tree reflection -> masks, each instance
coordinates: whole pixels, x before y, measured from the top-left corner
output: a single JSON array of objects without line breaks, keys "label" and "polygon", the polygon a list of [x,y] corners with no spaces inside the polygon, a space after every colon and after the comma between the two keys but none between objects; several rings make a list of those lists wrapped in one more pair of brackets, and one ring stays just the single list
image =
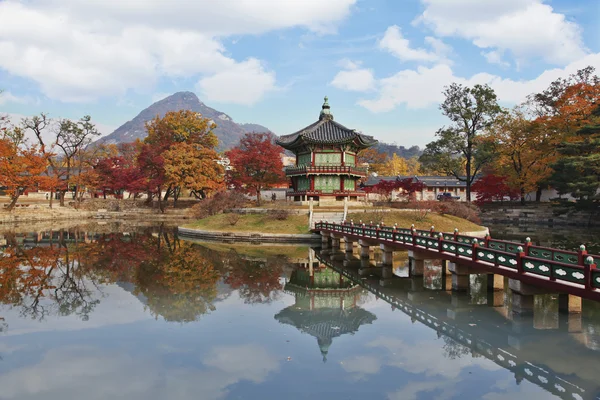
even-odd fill
[{"label": "tree reflection", "polygon": [[215,309],[214,304],[218,296],[218,283],[223,282],[239,292],[240,297],[247,303],[267,303],[276,299],[283,288],[280,277],[288,258],[281,256],[268,256],[260,258],[249,258],[234,251],[218,252],[202,246],[179,240],[175,233],[161,226],[157,229],[125,233],[92,234],[77,230],[40,233],[15,237],[5,236],[8,245],[0,252],[0,303],[19,308],[22,315],[41,320],[50,315],[76,315],[85,321],[102,299],[105,285],[117,285],[135,295],[155,318],[163,317],[166,321],[190,322]]},{"label": "tree reflection", "polygon": [[197,248],[191,244],[174,241],[172,246],[167,246],[168,251],[159,252],[154,260],[142,263],[136,274],[137,292],[143,294],[147,300],[147,306],[154,316],[161,315],[166,321],[188,322],[193,321],[206,312],[214,310],[213,302],[217,294],[216,286],[221,274],[215,269],[215,265],[201,255]]},{"label": "tree reflection", "polygon": [[248,304],[261,303],[269,303],[277,298],[283,287],[280,279],[284,266],[287,262],[287,258],[283,256],[270,256],[262,260],[254,260],[245,258],[232,251],[228,254],[228,258],[230,269],[225,279],[225,283],[229,284],[233,289],[237,289],[240,297]]},{"label": "tree reflection", "polygon": [[49,246],[27,249],[13,242],[9,247],[5,249],[0,260],[0,302],[20,308],[21,315],[41,320],[50,314],[67,315],[75,314],[84,320],[88,319],[91,312],[100,301],[93,296],[97,294],[97,286],[83,274],[79,266],[79,257],[72,252],[65,239],[63,232],[58,232],[57,242],[51,242]]}]

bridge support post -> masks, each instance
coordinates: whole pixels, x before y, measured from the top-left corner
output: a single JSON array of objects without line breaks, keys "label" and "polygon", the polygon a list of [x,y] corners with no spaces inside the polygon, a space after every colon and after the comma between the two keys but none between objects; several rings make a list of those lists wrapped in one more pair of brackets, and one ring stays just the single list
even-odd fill
[{"label": "bridge support post", "polygon": [[559,294],[558,301],[559,299],[559,312],[566,314],[580,314],[582,311],[582,298],[574,295],[566,294]]},{"label": "bridge support post", "polygon": [[321,234],[321,247],[325,249],[326,249],[329,247],[330,239],[329,235],[322,233]]},{"label": "bridge support post", "polygon": [[350,254],[353,252],[354,242],[353,240],[348,237],[344,237],[345,248],[345,252]]},{"label": "bridge support post", "polygon": [[388,245],[382,244],[381,243],[380,248],[382,252],[382,264],[386,266],[392,266],[393,264],[393,253],[394,249]]},{"label": "bridge support post", "polygon": [[424,274],[424,259],[419,259],[409,258],[409,262],[410,268],[409,272],[411,277],[423,276]]},{"label": "bridge support post", "polygon": [[370,243],[367,242],[362,240],[359,240],[360,250],[360,257],[362,258],[369,259],[370,257]]},{"label": "bridge support post", "polygon": [[493,291],[493,290],[497,290],[499,291],[504,289],[504,276],[497,274],[487,274],[487,289]]},{"label": "bridge support post", "polygon": [[335,234],[331,234],[331,247],[335,249],[339,249],[340,247],[340,239],[339,237],[334,235]]},{"label": "bridge support post", "polygon": [[545,289],[524,283],[516,279],[511,278],[508,285],[511,292],[513,313],[524,315],[525,314],[533,314],[534,306],[534,295],[539,294],[545,294],[552,293]]},{"label": "bridge support post", "polygon": [[452,290],[460,292],[468,291],[470,284],[470,275],[471,271],[469,267],[452,262],[448,262],[448,269],[452,275]]}]

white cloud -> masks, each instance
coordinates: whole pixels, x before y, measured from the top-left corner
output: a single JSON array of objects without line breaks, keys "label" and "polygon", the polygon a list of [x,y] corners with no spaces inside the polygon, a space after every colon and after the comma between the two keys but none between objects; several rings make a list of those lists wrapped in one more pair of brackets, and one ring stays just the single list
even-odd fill
[{"label": "white cloud", "polygon": [[375,79],[372,70],[364,68],[361,68],[361,61],[354,61],[347,59],[341,59],[338,63],[344,70],[338,72],[330,83],[330,85],[343,90],[363,92],[373,89],[375,85]]},{"label": "white cloud", "polygon": [[444,60],[446,55],[449,51],[449,47],[440,40],[432,37],[426,37],[425,41],[431,46],[433,50],[429,50],[421,48],[412,48],[408,39],[404,38],[400,28],[396,24],[388,28],[379,43],[380,48],[389,52],[402,61],[438,62]]},{"label": "white cloud", "polygon": [[238,346],[217,346],[204,358],[203,363],[206,368],[183,367],[163,364],[158,357],[133,355],[109,348],[102,349],[89,346],[67,346],[49,350],[41,356],[41,360],[36,364],[16,367],[0,376],[3,399],[43,399],[47,400],[70,399],[100,399],[125,398],[134,400],[175,399],[201,398],[206,400],[221,399],[226,397],[230,386],[242,381],[257,383],[264,382],[271,373],[279,370],[279,362],[262,346],[249,344]]},{"label": "white cloud", "polygon": [[504,51],[500,50],[490,50],[492,51],[483,52],[481,53],[488,62],[492,64],[496,64],[501,66],[504,67],[509,67],[510,65],[511,64],[503,60],[503,55]]},{"label": "white cloud", "polygon": [[[255,34],[292,27],[302,27],[321,34],[334,31],[337,24],[347,16],[356,0],[347,0],[282,2],[277,0],[252,1],[246,0],[227,0],[216,2],[178,0],[170,1],[116,1],[36,0],[28,2],[7,0],[0,3],[0,67],[13,75],[28,78],[36,82],[46,96],[63,101],[83,102],[109,96],[123,96],[129,89],[150,91],[161,76],[198,77],[220,81],[226,75],[241,84],[237,89],[241,104],[251,104],[274,86],[274,73],[264,70],[260,63],[252,58],[239,62],[228,55],[220,39],[230,35]],[[243,82],[244,74],[249,73],[249,79]],[[230,99],[231,95],[224,95],[220,98]],[[249,80],[257,78],[258,84]]]},{"label": "white cloud", "polygon": [[373,112],[388,112],[401,105],[405,105],[408,109],[420,109],[439,104],[443,99],[442,89],[453,82],[471,86],[475,84],[489,84],[495,91],[500,102],[512,105],[524,101],[529,94],[542,91],[553,81],[560,77],[564,77],[588,66],[593,66],[600,71],[600,53],[588,55],[564,67],[547,70],[531,80],[513,80],[486,73],[479,73],[469,77],[456,76],[449,65],[441,64],[430,67],[419,67],[414,70],[402,70],[391,76],[377,81],[378,94],[377,98],[360,100],[358,104]]},{"label": "white cloud", "polygon": [[204,98],[210,101],[247,105],[251,105],[257,102],[267,93],[276,89],[275,82],[275,73],[266,71],[260,60],[251,58],[243,62],[238,63],[232,67],[216,73],[214,75],[203,78],[197,83],[197,89],[202,92]]},{"label": "white cloud", "polygon": [[30,97],[26,96],[18,96],[14,95],[9,91],[0,92],[0,105],[3,105],[11,103],[24,104],[38,103],[39,101],[38,99],[34,99]]},{"label": "white cloud", "polygon": [[438,36],[455,36],[471,40],[473,44],[483,49],[509,51],[518,61],[541,59],[557,65],[566,65],[584,56],[587,51],[582,40],[580,27],[575,23],[567,20],[564,15],[554,11],[552,7],[540,0],[421,0],[426,8],[416,21],[431,27]]}]

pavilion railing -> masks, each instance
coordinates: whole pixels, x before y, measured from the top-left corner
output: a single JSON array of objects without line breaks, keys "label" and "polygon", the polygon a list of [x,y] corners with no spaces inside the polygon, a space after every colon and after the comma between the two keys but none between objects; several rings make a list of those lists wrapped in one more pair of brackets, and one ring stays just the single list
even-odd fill
[{"label": "pavilion railing", "polygon": [[339,224],[320,221],[315,224],[315,230],[323,230],[356,236],[368,239],[375,239],[383,243],[387,242],[398,243],[417,248],[421,248],[489,264],[498,267],[511,269],[521,273],[528,273],[545,277],[552,281],[559,281],[583,285],[587,289],[600,289],[600,270],[595,268],[600,261],[600,255],[588,254],[583,244],[577,252],[531,245],[529,238],[523,243],[492,239],[488,234],[483,240],[460,234],[457,229],[452,233],[436,232],[433,227],[429,230],[419,230],[412,227],[408,229],[363,223],[356,224],[346,222]]},{"label": "pavilion railing", "polygon": [[362,176],[367,176],[367,169],[365,168],[352,166],[334,165],[323,165],[319,166],[305,165],[299,166],[290,166],[285,168],[286,175],[318,174],[344,174]]}]

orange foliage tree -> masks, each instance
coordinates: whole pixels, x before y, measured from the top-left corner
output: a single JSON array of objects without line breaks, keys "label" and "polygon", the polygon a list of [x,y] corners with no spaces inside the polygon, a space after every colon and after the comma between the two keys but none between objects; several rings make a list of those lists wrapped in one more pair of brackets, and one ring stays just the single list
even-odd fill
[{"label": "orange foliage tree", "polygon": [[26,190],[37,186],[41,182],[40,175],[47,169],[47,158],[42,155],[35,146],[19,145],[5,135],[4,137],[0,138],[0,186],[6,187],[11,199],[8,210],[13,209],[22,193]]}]

